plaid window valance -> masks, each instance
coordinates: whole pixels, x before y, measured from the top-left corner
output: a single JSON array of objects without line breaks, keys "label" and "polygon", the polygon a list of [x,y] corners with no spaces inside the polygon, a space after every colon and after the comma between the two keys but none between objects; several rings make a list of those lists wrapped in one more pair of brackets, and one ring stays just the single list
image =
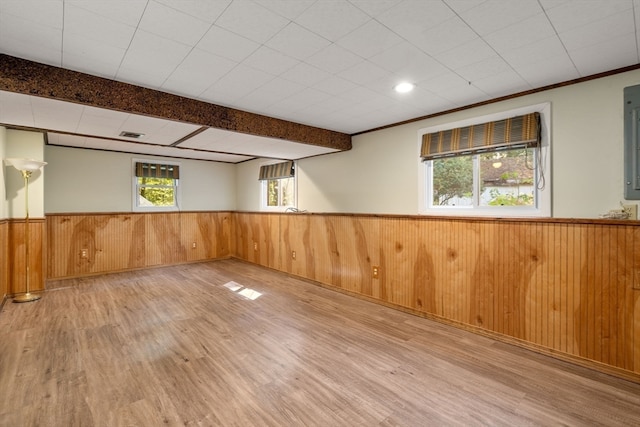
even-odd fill
[{"label": "plaid window valance", "polygon": [[425,134],[422,136],[421,159],[426,160],[453,155],[470,154],[480,152],[497,150],[505,148],[528,147],[540,146],[540,114],[536,112],[502,120]]}]

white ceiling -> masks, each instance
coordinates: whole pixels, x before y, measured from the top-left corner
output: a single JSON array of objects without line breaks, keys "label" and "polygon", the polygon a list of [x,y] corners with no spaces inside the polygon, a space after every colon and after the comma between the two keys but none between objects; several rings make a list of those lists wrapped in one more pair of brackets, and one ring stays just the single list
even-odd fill
[{"label": "white ceiling", "polygon": [[[640,0],[183,0],[0,0],[0,53],[264,115],[350,134],[639,63]],[[294,159],[335,151],[310,145],[208,129],[180,143],[178,148],[169,146],[198,130],[201,126],[156,119],[0,91],[0,123],[49,129],[49,143],[180,157],[237,162],[258,156]],[[395,94],[391,88],[402,79],[417,84],[410,94]],[[146,133],[139,141],[117,136],[123,130]]]}]

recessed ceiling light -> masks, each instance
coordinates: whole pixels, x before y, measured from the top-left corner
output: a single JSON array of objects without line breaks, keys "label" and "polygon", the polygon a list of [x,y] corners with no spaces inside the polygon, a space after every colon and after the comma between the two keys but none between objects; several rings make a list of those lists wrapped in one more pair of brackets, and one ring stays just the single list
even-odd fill
[{"label": "recessed ceiling light", "polygon": [[138,139],[145,135],[146,134],[140,133],[127,131],[123,131],[118,135],[120,136],[129,138],[133,138]]},{"label": "recessed ceiling light", "polygon": [[411,91],[414,89],[415,85],[411,83],[407,82],[403,82],[394,86],[394,90],[399,93],[406,93]]}]

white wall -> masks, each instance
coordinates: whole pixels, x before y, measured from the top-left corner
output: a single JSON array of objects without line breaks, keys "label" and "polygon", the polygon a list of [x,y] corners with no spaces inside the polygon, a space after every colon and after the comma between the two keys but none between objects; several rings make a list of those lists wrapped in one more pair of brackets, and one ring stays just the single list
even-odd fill
[{"label": "white wall", "polygon": [[[354,136],[352,151],[300,160],[297,167],[299,208],[315,212],[335,212],[418,214],[418,207],[419,129],[546,102],[551,102],[552,212],[555,218],[595,218],[611,209],[618,209],[623,196],[623,87],[640,84],[640,71],[636,70],[604,78],[554,89],[387,129]],[[246,166],[238,168],[238,205],[247,210],[257,210],[259,198],[255,193],[257,169]],[[245,189],[245,181],[250,187]]]},{"label": "white wall", "polygon": [[213,210],[235,210],[236,204],[235,165],[222,163],[180,159],[165,159],[157,157],[74,148],[45,146],[45,159],[48,163],[45,190],[45,212],[51,213],[94,212],[132,212],[132,158],[142,159],[169,160],[180,164],[181,211]]},{"label": "white wall", "polygon": [[0,190],[0,220],[7,218],[7,212],[6,185],[6,181],[5,174],[6,176],[7,169],[4,164],[4,160],[6,156],[6,128],[0,126]]},{"label": "white wall", "polygon": [[[43,133],[8,129],[5,132],[5,141],[3,158],[27,158],[42,161],[44,157],[44,138]],[[6,218],[24,218],[26,214],[25,197],[25,187],[23,175],[12,166],[5,165],[4,160],[2,163],[5,181],[3,186],[5,193],[3,200],[6,200],[4,213]],[[29,181],[29,216],[35,218],[44,218],[44,203],[43,194],[46,171],[46,167],[32,174]]]}]

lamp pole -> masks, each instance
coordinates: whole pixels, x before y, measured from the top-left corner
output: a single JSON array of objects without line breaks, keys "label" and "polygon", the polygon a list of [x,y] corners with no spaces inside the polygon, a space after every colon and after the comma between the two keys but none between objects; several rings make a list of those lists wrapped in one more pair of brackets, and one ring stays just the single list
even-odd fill
[{"label": "lamp pole", "polygon": [[13,302],[20,303],[34,301],[41,298],[41,294],[34,294],[30,292],[30,251],[29,196],[29,181],[33,172],[42,168],[47,163],[30,159],[24,159],[12,158],[5,161],[16,168],[23,176],[25,188],[25,233],[24,231],[25,247],[25,293],[18,295],[13,298]]}]

